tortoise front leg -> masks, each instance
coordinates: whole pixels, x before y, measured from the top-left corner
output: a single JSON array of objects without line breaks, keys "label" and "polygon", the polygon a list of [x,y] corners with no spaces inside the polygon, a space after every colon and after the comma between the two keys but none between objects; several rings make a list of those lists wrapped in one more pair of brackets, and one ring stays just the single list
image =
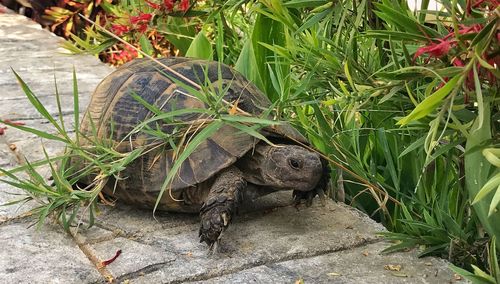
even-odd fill
[{"label": "tortoise front leg", "polygon": [[220,238],[222,233],[228,226],[231,221],[233,213],[240,200],[240,191],[244,189],[247,184],[243,177],[242,172],[237,168],[233,166],[222,171],[216,178],[205,201],[200,210],[201,223],[199,232],[200,242],[206,242],[211,251],[214,247],[214,244],[218,244]]}]

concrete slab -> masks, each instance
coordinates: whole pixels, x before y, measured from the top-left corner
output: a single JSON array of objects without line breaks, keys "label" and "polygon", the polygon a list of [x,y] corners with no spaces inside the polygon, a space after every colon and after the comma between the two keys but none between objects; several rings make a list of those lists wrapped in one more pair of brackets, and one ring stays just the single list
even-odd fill
[{"label": "concrete slab", "polygon": [[[0,206],[0,229],[2,224],[2,223],[9,219],[15,218],[17,216],[23,215],[23,213],[29,211],[35,205],[32,201],[27,204],[25,203],[19,203],[14,205],[6,206]],[[0,182],[0,205],[1,205],[15,201],[24,199],[27,195],[18,189],[12,187],[4,183]]]},{"label": "concrete slab", "polygon": [[[387,255],[380,253],[389,243],[379,242],[347,250],[307,258],[297,259],[281,262],[266,264],[218,277],[197,281],[193,283],[295,283],[301,280],[305,283],[385,283],[456,283],[457,279],[450,274],[445,261],[430,257],[419,259],[409,265],[408,257],[415,257],[416,252],[404,253],[398,253]],[[141,283],[146,277],[140,277],[136,283]]]},{"label": "concrete slab", "polygon": [[5,225],[0,225],[0,241],[2,249],[0,253],[0,283],[90,283],[98,281],[102,278],[95,268],[89,261],[72,239],[57,226],[47,225],[38,231],[33,226],[29,227],[32,223],[21,222],[23,223],[13,223]]},{"label": "concrete slab", "polygon": [[[323,208],[318,200],[312,207],[298,210],[292,205],[290,192],[282,192],[263,197],[261,202],[256,202],[249,211],[244,210],[224,234],[220,254],[209,256],[206,245],[199,243],[198,234],[199,223],[190,222],[182,226],[175,224],[171,226],[167,220],[161,220],[162,229],[158,229],[155,221],[145,222],[132,234],[135,241],[150,245],[167,255],[175,255],[175,261],[166,264],[158,263],[147,267],[147,274],[141,277],[141,281],[152,283],[162,281],[166,283],[187,281],[194,279],[207,279],[267,263],[272,263],[324,254],[329,252],[346,250],[380,240],[374,234],[382,228],[367,217],[360,218],[359,212],[347,206],[328,201]],[[118,276],[118,280],[124,280],[138,276],[143,270],[131,270]],[[109,266],[122,266],[119,259]],[[192,220],[197,220],[198,216],[192,216]],[[278,208],[269,204],[280,205]]]}]

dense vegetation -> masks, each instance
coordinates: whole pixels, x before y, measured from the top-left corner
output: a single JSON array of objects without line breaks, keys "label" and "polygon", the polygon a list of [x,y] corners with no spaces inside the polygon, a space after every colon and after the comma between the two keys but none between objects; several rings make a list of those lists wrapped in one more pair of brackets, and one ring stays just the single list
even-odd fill
[{"label": "dense vegetation", "polygon": [[[333,168],[331,196],[359,208],[386,226],[390,232],[385,236],[398,241],[388,251],[421,246],[421,255],[439,255],[468,270],[474,269],[475,274],[457,269],[461,274],[481,283],[500,282],[500,273],[495,246],[500,241],[500,175],[499,120],[500,9],[497,0],[444,0],[441,11],[427,11],[428,0],[414,12],[405,1],[389,0],[378,1],[356,0],[331,1],[315,0],[206,1],[132,0],[110,1],[70,0],[60,7],[44,7],[51,29],[72,39],[65,47],[75,52],[91,52],[107,62],[118,65],[142,55],[137,49],[152,57],[176,55],[218,60],[235,67],[269,96],[281,118],[289,121],[304,133],[315,146],[329,158]],[[112,36],[101,27],[130,43],[132,47]],[[86,21],[78,13],[95,20],[96,24]]]}]

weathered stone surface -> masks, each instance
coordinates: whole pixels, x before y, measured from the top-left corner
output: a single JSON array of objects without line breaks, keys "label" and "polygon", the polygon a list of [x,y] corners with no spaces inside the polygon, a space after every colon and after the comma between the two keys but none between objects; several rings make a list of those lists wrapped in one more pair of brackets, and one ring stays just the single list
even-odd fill
[{"label": "weathered stone surface", "polygon": [[33,219],[28,223],[16,223],[0,226],[0,247],[2,248],[0,254],[0,283],[89,283],[97,281],[102,278],[71,238],[66,234],[57,226],[47,225],[38,231],[33,227],[28,228],[32,223]]},{"label": "weathered stone surface", "polygon": [[0,167],[3,168],[8,168],[14,166],[17,162],[8,144],[3,136],[0,136]]},{"label": "weathered stone surface", "polygon": [[[15,135],[11,135],[8,140],[15,140],[13,141],[8,141],[9,145],[16,148],[15,153],[18,159],[27,159],[32,162],[44,160],[47,158],[44,153],[44,149],[49,157],[53,157],[64,152],[64,145],[62,142],[50,140],[43,140],[39,138],[35,137],[29,139],[23,140],[17,139],[17,132]],[[43,175],[47,177],[50,175]]]},{"label": "weathered stone surface", "polygon": [[[0,229],[1,227],[1,223],[11,218],[18,216],[32,208],[32,203],[28,204],[22,203],[8,206],[0,206]],[[13,188],[5,183],[0,182],[0,205],[2,205],[13,201],[22,199],[26,196],[21,190]]]},{"label": "weathered stone surface", "polygon": [[[242,212],[224,234],[221,246],[221,254],[215,255],[208,254],[206,245],[199,243],[198,232],[197,216],[192,216],[192,220],[181,226],[177,223],[172,224],[166,218],[159,223],[146,217],[140,226],[132,233],[134,240],[154,247],[165,255],[176,255],[175,261],[166,264],[158,263],[148,266],[148,273],[140,278],[145,282],[155,282],[160,279],[165,282],[185,281],[195,279],[206,279],[266,263],[270,263],[313,256],[335,251],[347,250],[379,239],[374,235],[381,227],[352,208],[329,201],[324,208],[318,201],[311,207],[298,210],[290,204],[291,198],[289,191],[263,197],[261,202],[256,203]],[[120,280],[124,280],[129,276],[136,276],[140,271],[131,270],[122,274]],[[278,203],[282,208],[275,208]],[[151,215],[150,211],[144,214]]]},{"label": "weathered stone surface", "polygon": [[90,95],[102,78],[114,69],[101,63],[97,58],[86,55],[68,55],[67,51],[60,46],[62,39],[43,29],[36,23],[24,17],[14,14],[0,14],[0,88],[2,92],[0,99],[0,104],[10,106],[0,108],[0,118],[19,119],[39,118],[40,116],[30,104],[19,86],[12,70],[16,71],[45,105],[51,114],[57,114],[54,92],[54,75],[57,79],[59,92],[61,97],[63,113],[73,113],[73,101],[72,92],[73,88],[72,73],[75,68],[79,85],[80,101],[80,111],[84,110],[89,101]]},{"label": "weathered stone surface", "polygon": [[380,252],[390,244],[379,242],[343,251],[335,252],[308,258],[297,259],[281,262],[266,264],[219,277],[203,280],[195,283],[292,283],[301,279],[306,283],[428,283],[455,283],[460,282],[449,271],[447,262],[439,259],[430,257],[418,259],[409,263],[407,259],[416,257],[416,252],[406,252],[390,254],[384,254]]},{"label": "weathered stone surface", "polygon": [[119,237],[112,240],[100,243],[92,246],[98,257],[103,260],[108,259],[114,255],[120,249],[122,252],[119,258],[111,264],[107,266],[108,270],[117,278],[123,277],[124,275],[139,271],[145,271],[150,267],[154,265],[163,265],[167,266],[171,263],[175,261],[178,256],[174,251],[162,250],[150,245],[139,243],[141,242],[125,238]]}]

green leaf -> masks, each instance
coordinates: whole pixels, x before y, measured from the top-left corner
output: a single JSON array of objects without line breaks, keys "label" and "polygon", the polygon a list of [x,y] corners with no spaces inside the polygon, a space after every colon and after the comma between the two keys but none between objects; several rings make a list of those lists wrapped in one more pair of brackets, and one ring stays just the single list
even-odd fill
[{"label": "green leaf", "polygon": [[200,31],[191,43],[185,55],[186,57],[190,57],[202,59],[211,60],[213,59],[213,53],[212,46],[210,42],[206,36],[205,36],[203,31]]},{"label": "green leaf", "polygon": [[458,267],[453,265],[450,265],[450,269],[454,271],[456,273],[462,276],[466,279],[470,281],[475,284],[496,284],[495,282],[490,281],[490,279],[480,276]]},{"label": "green leaf", "polygon": [[196,28],[194,24],[187,24],[183,18],[177,17],[168,17],[166,21],[158,24],[158,32],[162,33],[168,41],[174,45],[180,51],[180,55],[185,55],[193,39],[196,34]]},{"label": "green leaf", "polygon": [[[257,16],[254,24],[251,39],[255,61],[255,65],[249,66],[247,67],[258,69],[263,89],[261,89],[271,101],[276,101],[280,95],[274,90],[269,73],[268,64],[269,64],[276,74],[276,65],[273,61],[271,64],[270,58],[273,58],[274,54],[273,52],[261,44],[262,43],[273,45],[284,46],[286,43],[284,26],[283,22],[277,21],[275,17],[263,11],[258,11],[260,12]],[[282,13],[283,17],[288,18],[287,9],[277,4],[274,7]]]},{"label": "green leaf", "polygon": [[473,205],[482,200],[493,190],[499,186],[500,186],[500,173],[497,173],[496,175],[487,181],[477,194],[474,199],[472,203]]},{"label": "green leaf", "polygon": [[491,201],[489,209],[488,216],[491,216],[498,211],[497,207],[500,202],[500,180],[498,180],[498,186],[496,191]]},{"label": "green leaf", "polygon": [[374,3],[375,7],[379,10],[374,12],[381,18],[394,25],[398,26],[401,30],[429,37],[441,37],[438,32],[424,25],[419,23],[416,19],[410,17],[391,7],[378,3]]},{"label": "green leaf", "polygon": [[398,125],[405,125],[413,121],[424,117],[431,113],[452,90],[459,88],[457,84],[463,76],[460,74],[452,78],[451,80],[438,90],[425,99],[408,115],[397,122]]},{"label": "green leaf", "polygon": [[221,115],[222,116],[220,118],[224,121],[236,122],[245,123],[256,124],[264,126],[273,125],[277,125],[282,124],[282,122],[274,120],[267,119],[249,116],[228,115]]},{"label": "green leaf", "polygon": [[32,128],[20,125],[12,124],[10,124],[7,122],[0,120],[0,123],[3,123],[10,126],[11,127],[16,128],[20,130],[34,134],[39,137],[51,140],[60,141],[66,143],[68,142],[68,140],[64,138],[42,131]]},{"label": "green leaf", "polygon": [[151,43],[144,33],[142,34],[139,40],[139,45],[140,43],[141,50],[150,56],[152,56],[154,52],[154,49]]},{"label": "green leaf", "polygon": [[482,153],[483,155],[488,161],[490,163],[494,166],[498,168],[500,168],[500,148],[485,148],[487,149],[483,149]]},{"label": "green leaf", "polygon": [[417,149],[421,148],[424,144],[426,137],[420,137],[420,138],[416,140],[411,144],[405,148],[405,150],[397,157],[400,158],[401,158]]},{"label": "green leaf", "polygon": [[488,162],[479,149],[486,143],[492,139],[491,124],[492,115],[490,115],[492,107],[488,100],[483,100],[483,106],[484,110],[482,120],[482,127],[479,127],[479,118],[476,118],[471,128],[470,134],[467,138],[464,161],[465,175],[465,184],[469,195],[476,197],[481,191],[481,195],[474,204],[474,209],[482,225],[490,236],[495,236],[498,244],[500,233],[500,212],[498,211],[490,214],[491,199],[486,196],[486,192],[492,189],[483,189],[495,185],[494,181],[490,182],[490,177],[492,165]]},{"label": "green leaf", "polygon": [[282,4],[286,7],[291,8],[313,8],[330,3],[330,1],[326,0],[292,0],[284,3]]},{"label": "green leaf", "polygon": [[300,28],[295,31],[296,34],[300,33],[305,30],[311,28],[312,26],[317,24],[333,11],[327,9],[309,18]]},{"label": "green leaf", "polygon": [[493,20],[485,26],[481,30],[474,38],[470,44],[471,47],[476,45],[479,42],[487,38],[487,34],[495,30],[497,25],[497,20]]},{"label": "green leaf", "polygon": [[400,187],[399,176],[395,167],[393,159],[393,155],[390,150],[389,142],[388,142],[385,130],[386,129],[380,128],[377,131],[377,137],[382,149],[385,159],[386,165],[387,163],[387,168],[390,174],[394,186],[398,192],[400,191]]},{"label": "green leaf", "polygon": [[[12,69],[12,70],[20,85],[25,94],[32,105],[34,106],[38,113],[39,113],[45,118],[58,130],[61,135],[65,135],[66,134],[53,117],[48,111],[38,98],[31,90],[18,74]],[[16,128],[22,129],[22,127],[18,126]],[[30,132],[35,133],[34,129]],[[37,131],[37,133],[41,133],[41,131]],[[66,135],[67,140],[70,140],[69,139]],[[62,138],[60,139],[64,141]]]},{"label": "green leaf", "polygon": [[391,39],[397,41],[426,41],[427,39],[426,37],[420,34],[414,33],[397,31],[385,30],[369,30],[371,31],[367,31],[361,36],[366,37],[372,37],[387,40]]},{"label": "green leaf", "polygon": [[249,38],[244,44],[239,56],[235,65],[235,69],[241,73],[249,80],[255,84],[260,90],[265,90],[264,83],[263,83],[261,74],[257,66],[257,62],[253,47],[252,42]]}]

